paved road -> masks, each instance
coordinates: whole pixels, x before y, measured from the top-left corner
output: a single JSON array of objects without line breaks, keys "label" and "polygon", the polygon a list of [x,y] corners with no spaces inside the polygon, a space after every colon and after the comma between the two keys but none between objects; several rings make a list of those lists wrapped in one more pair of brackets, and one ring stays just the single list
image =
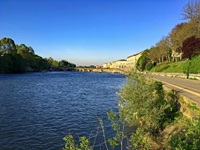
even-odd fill
[{"label": "paved road", "polygon": [[157,80],[162,81],[163,84],[167,87],[171,89],[174,89],[179,91],[180,93],[181,94],[191,99],[192,99],[197,102],[200,103],[200,81],[198,80],[193,80],[177,78],[161,76],[153,75],[152,77]]}]

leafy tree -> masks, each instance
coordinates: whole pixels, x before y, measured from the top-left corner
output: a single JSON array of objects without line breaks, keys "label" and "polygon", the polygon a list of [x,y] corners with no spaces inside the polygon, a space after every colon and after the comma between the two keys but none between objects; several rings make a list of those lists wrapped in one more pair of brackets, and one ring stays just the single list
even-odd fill
[{"label": "leafy tree", "polygon": [[0,57],[0,72],[3,73],[21,73],[25,72],[25,67],[23,62],[23,58],[20,55],[16,54],[4,54],[4,55]]},{"label": "leafy tree", "polygon": [[200,38],[197,38],[193,36],[191,37],[186,39],[183,43],[182,49],[183,53],[183,57],[185,58],[189,58],[191,60],[192,57],[200,54]]},{"label": "leafy tree", "polygon": [[76,65],[69,62],[65,60],[61,60],[59,63],[59,67],[66,68],[75,68],[76,66]]},{"label": "leafy tree", "polygon": [[154,46],[155,47],[151,47],[147,56],[152,62],[159,62],[159,55],[157,55],[157,54],[159,50],[159,48]]},{"label": "leafy tree", "polygon": [[188,33],[187,30],[188,30],[187,23],[179,23],[181,24],[177,24],[172,30],[170,34],[171,46],[173,51],[177,52],[181,52],[182,43],[187,36],[188,38],[187,33]]},{"label": "leafy tree", "polygon": [[10,38],[2,38],[0,41],[0,53],[16,53],[16,47],[14,41]]},{"label": "leafy tree", "polygon": [[153,63],[149,62],[145,65],[145,70],[151,71],[150,70],[154,67]]},{"label": "leafy tree", "polygon": [[136,65],[136,69],[140,71],[144,71],[145,67],[146,64],[149,60],[147,56],[149,52],[149,50],[147,49],[145,50],[144,50],[142,54],[137,61]]},{"label": "leafy tree", "polygon": [[145,67],[146,63],[147,65],[148,58],[144,55],[140,56],[140,58],[138,60],[136,64],[136,68],[140,71],[144,71]]},{"label": "leafy tree", "polygon": [[113,149],[117,146],[120,145],[121,149],[121,150],[123,149],[124,141],[125,137],[126,139],[125,130],[125,121],[123,116],[122,115],[124,114],[120,113],[118,114],[114,112],[111,110],[108,112],[107,113],[108,117],[112,124],[112,126],[113,130],[117,133],[116,134],[113,138],[108,139],[109,144],[110,144]]},{"label": "leafy tree", "polygon": [[[140,149],[141,148],[148,147],[151,145],[149,139],[158,135],[160,131],[164,129],[166,125],[172,122],[179,114],[178,96],[177,96],[172,92],[166,96],[162,86],[162,83],[158,82],[154,82],[146,78],[145,76],[132,73],[130,77],[127,80],[126,86],[122,88],[119,94],[121,101],[119,102],[120,108],[120,113],[122,113],[125,121],[130,127],[135,127],[136,131],[132,133],[131,142],[132,148]],[[139,136],[141,138],[135,138]],[[143,147],[137,147],[141,145]]]},{"label": "leafy tree", "polygon": [[170,49],[171,44],[169,38],[169,36],[165,37],[163,37],[156,45],[157,48],[158,46],[157,52],[158,50],[157,54],[159,58],[159,62],[164,62],[166,60],[170,61],[171,57],[171,47]]}]

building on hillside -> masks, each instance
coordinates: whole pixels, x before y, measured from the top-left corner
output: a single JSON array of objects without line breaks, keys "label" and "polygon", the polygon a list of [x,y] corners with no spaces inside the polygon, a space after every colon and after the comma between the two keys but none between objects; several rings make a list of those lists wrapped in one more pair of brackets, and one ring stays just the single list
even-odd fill
[{"label": "building on hillside", "polygon": [[183,59],[182,58],[183,53],[181,51],[180,53],[175,51],[172,51],[171,58],[172,56],[173,61],[177,61],[176,62]]},{"label": "building on hillside", "polygon": [[117,61],[116,62],[116,68],[121,69],[126,68],[127,60],[126,59],[122,59]]},{"label": "building on hillside", "polygon": [[132,69],[136,69],[136,65],[137,61],[140,57],[142,54],[142,52],[135,54],[127,57],[127,61],[126,66],[129,70]]},{"label": "building on hillside", "polygon": [[110,67],[112,63],[110,61],[109,63],[105,63],[103,64],[103,68],[110,68]]},{"label": "building on hillside", "polygon": [[116,62],[118,61],[115,61],[111,62],[110,68],[114,69],[117,68],[117,63]]}]

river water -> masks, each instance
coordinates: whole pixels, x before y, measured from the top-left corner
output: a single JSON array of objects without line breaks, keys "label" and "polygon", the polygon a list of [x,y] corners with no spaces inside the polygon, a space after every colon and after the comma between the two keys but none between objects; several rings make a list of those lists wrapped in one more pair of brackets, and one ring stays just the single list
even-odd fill
[{"label": "river water", "polygon": [[97,73],[64,72],[63,72],[47,72],[43,73],[18,74],[12,75],[0,75],[0,149],[5,150],[57,150],[62,149],[65,143],[62,138],[67,135],[72,134],[76,139],[80,136],[86,135],[85,136],[89,137],[92,146],[96,136],[95,149],[104,149],[102,133],[99,125],[98,118],[102,118],[103,120],[106,134],[106,138],[111,137],[114,133],[111,128],[106,113],[109,109],[118,110],[118,98],[116,93],[125,83],[125,76],[119,74]]}]

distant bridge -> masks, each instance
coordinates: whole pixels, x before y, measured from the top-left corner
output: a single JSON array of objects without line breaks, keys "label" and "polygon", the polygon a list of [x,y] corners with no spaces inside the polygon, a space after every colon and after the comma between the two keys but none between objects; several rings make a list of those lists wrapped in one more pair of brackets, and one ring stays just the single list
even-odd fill
[{"label": "distant bridge", "polygon": [[127,71],[120,69],[106,68],[75,68],[75,71],[84,72],[102,72],[113,73],[128,74],[128,71]]}]

